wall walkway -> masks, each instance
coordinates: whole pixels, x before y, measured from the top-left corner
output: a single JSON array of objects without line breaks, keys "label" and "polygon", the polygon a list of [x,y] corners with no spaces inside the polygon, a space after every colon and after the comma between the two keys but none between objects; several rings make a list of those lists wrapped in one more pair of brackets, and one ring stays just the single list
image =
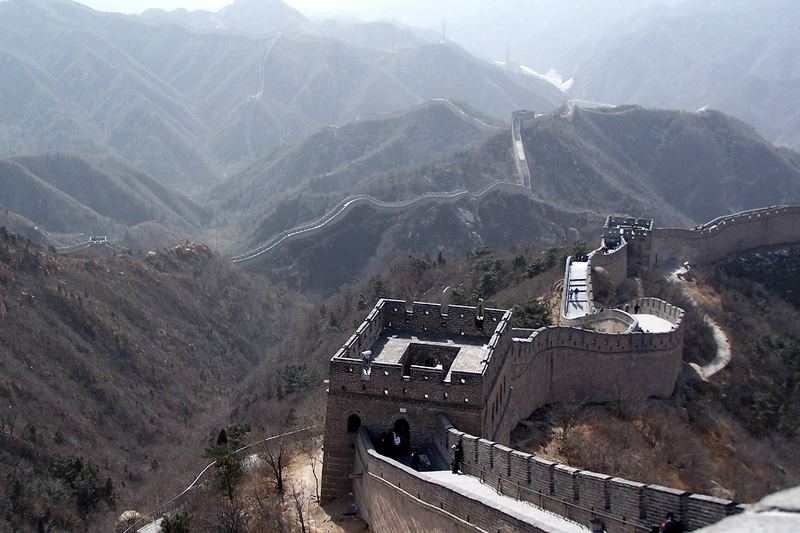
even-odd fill
[{"label": "wall walkway", "polygon": [[416,471],[375,451],[366,430],[361,429],[356,440],[356,458],[353,476],[353,492],[361,515],[373,530],[383,533],[405,533],[409,531],[420,531],[440,533],[508,532],[555,533],[576,533],[587,532],[585,528],[558,515],[499,495],[494,491],[480,485],[470,487],[470,479],[463,479],[446,472],[425,473]]},{"label": "wall walkway", "polygon": [[[658,523],[668,511],[675,513],[690,530],[713,524],[727,516],[741,512],[744,507],[731,501],[660,486],[644,484],[599,473],[574,468],[511,449],[498,443],[461,432],[455,429],[442,417],[447,449],[461,441],[464,451],[463,471],[510,497],[530,502],[554,513],[587,525],[593,520],[601,520],[609,533],[640,531],[648,531],[651,526]],[[452,461],[452,450],[448,455]]]}]

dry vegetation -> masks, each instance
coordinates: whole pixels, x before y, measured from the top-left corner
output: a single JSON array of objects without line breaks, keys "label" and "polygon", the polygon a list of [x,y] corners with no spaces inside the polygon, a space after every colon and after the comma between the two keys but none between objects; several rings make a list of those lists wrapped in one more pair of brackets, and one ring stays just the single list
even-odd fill
[{"label": "dry vegetation", "polygon": [[[691,290],[702,309],[697,309],[672,286],[660,279],[644,279],[643,288],[631,283],[624,287],[630,297],[638,290],[675,302],[687,310],[684,361],[702,363],[711,359],[715,345],[701,315],[708,312],[731,336],[733,363],[706,383],[686,364],[674,396],[665,400],[641,400],[626,398],[604,405],[561,405],[544,408],[519,425],[512,436],[512,445],[579,467],[650,483],[655,483],[747,501],[800,482],[800,467],[797,436],[800,424],[797,414],[798,329],[794,319],[798,309],[758,281],[731,274],[756,271],[731,268],[738,263],[736,256],[718,265],[692,270],[697,277]],[[761,280],[787,279],[786,272],[760,269]],[[789,283],[780,285],[786,296],[794,294]]]},{"label": "dry vegetation", "polygon": [[[3,407],[0,417],[0,497],[3,529],[37,526],[76,530],[89,523],[97,530],[126,508],[148,508],[156,498],[175,493],[184,479],[180,474],[195,469],[205,442],[224,421],[239,383],[259,364],[270,364],[280,376],[284,365],[277,349],[291,320],[304,315],[304,299],[246,275],[200,245],[183,245],[145,256],[128,255],[88,258],[55,256],[18,237],[0,231],[0,397]],[[112,490],[108,498],[103,496],[106,485]],[[71,460],[70,469],[57,466]]]},{"label": "dry vegetation", "polygon": [[[343,287],[336,295],[314,301],[246,275],[196,245],[183,245],[148,256],[73,258],[52,256],[21,238],[0,233],[0,396],[14,408],[0,416],[0,489],[4,526],[25,530],[39,525],[70,530],[105,530],[117,515],[131,507],[143,512],[179,491],[208,460],[203,456],[223,426],[235,420],[250,426],[249,441],[308,423],[309,413],[322,414],[328,358],[349,336],[380,296],[440,302],[444,287],[451,287],[451,302],[473,304],[483,297],[488,306],[515,307],[524,327],[537,327],[552,321],[551,301],[561,276],[564,256],[586,250],[582,243],[542,250],[522,247],[499,251],[481,247],[460,258],[436,252],[395,261],[379,276]],[[607,405],[561,405],[538,411],[514,433],[514,444],[591,470],[749,500],[798,480],[796,437],[788,429],[795,414],[763,395],[774,387],[793,387],[796,381],[776,380],[796,363],[776,361],[764,338],[798,338],[791,318],[795,309],[753,281],[736,278],[722,269],[697,271],[705,302],[722,305],[715,318],[734,334],[735,364],[708,384],[685,371],[675,397],[665,400],[620,399]],[[245,472],[230,492],[210,483],[197,495],[198,510],[190,512],[192,523],[234,531],[301,530],[298,500],[309,532],[326,520],[324,512],[313,504],[316,489],[304,469],[302,489],[295,469],[319,460],[304,447],[281,463],[287,477],[282,497],[274,486],[274,458],[263,457],[259,469]],[[670,299],[689,309],[686,360],[702,362],[710,341],[700,315],[657,279],[623,285],[618,296],[624,299],[643,291]],[[781,319],[766,321],[764,307],[781,312]],[[349,509],[336,509],[326,516],[338,518]],[[244,509],[247,521],[236,522]]]}]

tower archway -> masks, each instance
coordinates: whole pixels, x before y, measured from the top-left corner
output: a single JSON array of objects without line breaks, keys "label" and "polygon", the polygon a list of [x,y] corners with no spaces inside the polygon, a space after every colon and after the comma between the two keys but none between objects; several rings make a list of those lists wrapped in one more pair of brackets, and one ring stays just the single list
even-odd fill
[{"label": "tower archway", "polygon": [[357,433],[361,426],[361,421],[360,417],[356,414],[352,414],[348,417],[347,424],[347,433],[352,434]]},{"label": "tower archway", "polygon": [[409,449],[411,440],[410,426],[407,420],[403,418],[395,420],[393,427],[395,434],[399,436],[401,441],[400,446],[401,449]]}]

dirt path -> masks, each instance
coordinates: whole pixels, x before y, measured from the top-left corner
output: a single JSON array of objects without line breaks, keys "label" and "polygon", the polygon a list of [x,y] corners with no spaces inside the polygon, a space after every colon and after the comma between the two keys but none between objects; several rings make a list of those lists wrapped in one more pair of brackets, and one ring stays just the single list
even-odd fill
[{"label": "dirt path", "polygon": [[[702,366],[697,367],[702,377],[707,380],[723,369],[731,362],[732,356],[730,345],[730,341],[727,335],[720,325],[708,316],[704,315],[704,322],[711,328],[717,348],[715,356],[711,361]],[[688,281],[688,275],[689,271],[686,267],[681,266],[671,272],[667,275],[667,279],[680,287],[682,291],[691,301],[697,305],[698,301],[707,300],[698,290],[696,286]]]},{"label": "dirt path", "polygon": [[[287,478],[297,483],[302,483],[312,495],[308,502],[307,511],[308,517],[309,533],[358,533],[370,531],[367,525],[362,519],[351,516],[354,510],[354,504],[353,500],[337,501],[332,504],[320,505],[313,496],[315,484],[316,483],[310,459],[301,453],[294,457],[287,470]],[[321,447],[315,450],[317,459],[315,467],[317,478],[321,483],[322,465],[322,451]]]}]

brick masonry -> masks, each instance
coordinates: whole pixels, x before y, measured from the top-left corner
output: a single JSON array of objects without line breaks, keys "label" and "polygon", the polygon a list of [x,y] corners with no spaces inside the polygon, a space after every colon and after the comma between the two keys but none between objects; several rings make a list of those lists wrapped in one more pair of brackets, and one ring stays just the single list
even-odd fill
[{"label": "brick masonry", "polygon": [[[742,510],[734,502],[567,467],[505,447],[512,427],[544,404],[574,400],[596,402],[672,395],[680,367],[683,342],[683,311],[661,300],[646,298],[629,303],[673,323],[673,331],[662,333],[607,333],[566,326],[527,330],[511,329],[509,311],[486,308],[483,322],[476,321],[476,308],[382,299],[360,327],[331,360],[324,447],[322,498],[331,499],[353,492],[368,521],[377,531],[407,531],[415,509],[422,509],[432,524],[446,524],[428,530],[474,531],[477,524],[487,530],[498,530],[510,518],[484,504],[477,510],[420,478],[400,465],[390,465],[368,450],[358,452],[359,434],[376,436],[402,418],[411,426],[411,445],[434,443],[442,455],[449,454],[451,444],[460,440],[465,448],[464,468],[511,497],[524,499],[585,524],[593,518],[602,518],[608,531],[624,531],[653,524],[671,510],[693,530]],[[800,241],[800,207],[775,207],[721,218],[693,230],[656,229],[636,237],[641,242],[604,255],[591,254],[593,265],[606,269],[616,283],[629,268],[628,261],[656,263],[666,258],[703,262],[749,248]],[[481,372],[454,372],[447,382],[441,370],[416,367],[405,377],[399,365],[373,363],[369,381],[362,380],[361,351],[368,350],[385,331],[407,331],[484,339],[488,354]],[[396,500],[406,512],[390,512],[385,506]],[[382,522],[380,516],[394,516],[395,525]],[[439,511],[425,505],[439,500]],[[513,524],[502,530],[515,531]],[[370,515],[371,508],[383,510]]]}]

